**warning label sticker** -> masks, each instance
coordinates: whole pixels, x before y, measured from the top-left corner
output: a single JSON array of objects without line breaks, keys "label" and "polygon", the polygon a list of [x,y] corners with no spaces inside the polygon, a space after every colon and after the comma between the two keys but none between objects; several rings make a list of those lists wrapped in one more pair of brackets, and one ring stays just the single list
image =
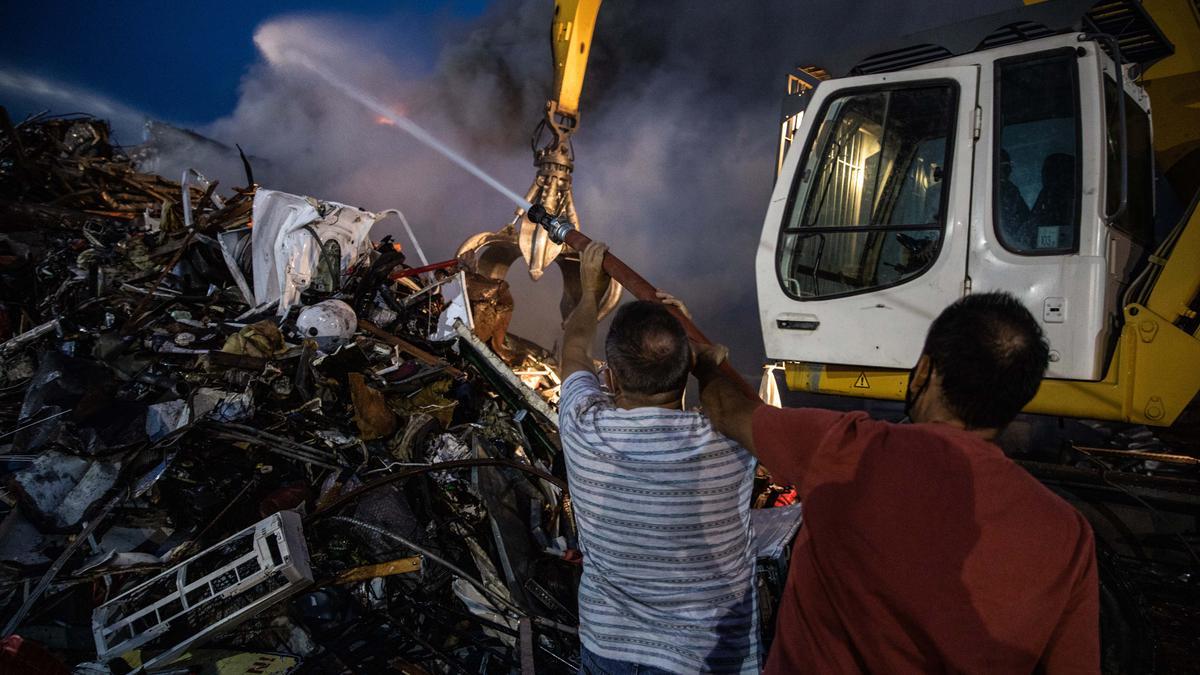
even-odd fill
[{"label": "warning label sticker", "polygon": [[861,372],[853,385],[854,388],[870,388],[869,382],[864,372]]}]

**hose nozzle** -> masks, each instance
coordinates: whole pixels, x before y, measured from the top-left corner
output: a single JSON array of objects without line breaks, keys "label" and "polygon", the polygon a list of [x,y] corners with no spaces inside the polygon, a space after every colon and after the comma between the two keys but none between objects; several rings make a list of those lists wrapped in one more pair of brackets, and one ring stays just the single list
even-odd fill
[{"label": "hose nozzle", "polygon": [[545,229],[550,239],[555,243],[561,245],[565,243],[566,235],[573,229],[570,223],[564,219],[553,216],[539,202],[529,208],[526,214],[527,218]]}]

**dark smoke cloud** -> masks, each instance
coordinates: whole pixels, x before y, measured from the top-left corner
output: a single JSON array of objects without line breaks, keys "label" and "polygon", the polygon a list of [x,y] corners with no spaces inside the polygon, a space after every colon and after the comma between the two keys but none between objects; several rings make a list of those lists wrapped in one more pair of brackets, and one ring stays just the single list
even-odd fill
[{"label": "dark smoke cloud", "polygon": [[[731,346],[739,369],[753,374],[763,360],[755,290],[754,257],[772,185],[780,100],[786,75],[796,64],[821,63],[823,54],[854,44],[870,44],[934,24],[966,18],[1014,4],[941,0],[908,7],[876,1],[806,3],[777,0],[741,3],[694,0],[607,0],[601,10],[582,102],[582,125],[576,137],[576,196],[584,232],[603,241],[650,280],[686,300],[708,335]],[[553,82],[549,44],[551,0],[501,0],[474,24],[441,26],[443,49],[432,71],[404,49],[415,28],[396,18],[371,23],[332,15],[296,15],[269,21],[258,30],[259,47],[286,45],[303,51],[378,98],[390,102],[518,192],[524,193],[534,174],[528,140]],[[201,131],[270,161],[258,177],[263,185],[377,209],[397,207],[405,212],[432,259],[448,258],[467,235],[499,228],[512,217],[512,205],[467,174],[393,128],[376,124],[375,116],[300,69],[275,67],[265,61],[252,67],[242,82],[239,102],[234,112]],[[550,346],[559,336],[557,273],[534,285],[516,264],[510,276],[518,301],[515,331]],[[224,185],[243,182],[236,176],[221,176]],[[377,237],[392,227],[385,220]]]}]

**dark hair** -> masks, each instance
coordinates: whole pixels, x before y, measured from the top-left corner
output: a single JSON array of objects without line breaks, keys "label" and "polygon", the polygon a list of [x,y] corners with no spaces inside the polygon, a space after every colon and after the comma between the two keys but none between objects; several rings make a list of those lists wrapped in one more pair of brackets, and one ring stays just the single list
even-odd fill
[{"label": "dark hair", "polygon": [[968,295],[946,308],[931,325],[924,348],[934,370],[940,375],[943,394],[949,408],[969,428],[999,428],[1007,425],[1036,394],[1048,364],[1049,347],[1042,330],[1033,316],[1015,297],[1007,293],[994,292]]},{"label": "dark hair", "polygon": [[685,388],[691,364],[690,346],[683,325],[660,302],[636,301],[621,306],[614,317],[605,341],[606,358],[621,388],[628,392],[641,395],[653,395],[681,391]]}]

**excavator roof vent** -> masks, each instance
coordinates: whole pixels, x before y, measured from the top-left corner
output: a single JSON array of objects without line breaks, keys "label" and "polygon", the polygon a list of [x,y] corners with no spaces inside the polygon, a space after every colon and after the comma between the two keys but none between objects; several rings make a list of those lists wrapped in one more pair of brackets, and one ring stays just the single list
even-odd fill
[{"label": "excavator roof vent", "polygon": [[954,56],[949,50],[939,45],[929,44],[921,44],[913,46],[875,54],[865,59],[851,70],[851,75],[863,75],[904,69]]},{"label": "excavator roof vent", "polygon": [[1030,21],[1019,21],[999,28],[990,34],[977,46],[976,50],[983,50],[1045,37],[1053,35],[1054,31],[1042,24]]},{"label": "excavator roof vent", "polygon": [[1174,52],[1174,47],[1147,13],[1139,0],[1051,0],[1043,3],[1010,9],[961,22],[937,27],[893,40],[881,50],[862,57],[862,52],[854,49],[827,55],[824,66],[834,77],[871,74],[905,69],[967,53],[1075,31],[1111,35],[1118,43],[1124,63],[1136,63],[1145,68]]}]

